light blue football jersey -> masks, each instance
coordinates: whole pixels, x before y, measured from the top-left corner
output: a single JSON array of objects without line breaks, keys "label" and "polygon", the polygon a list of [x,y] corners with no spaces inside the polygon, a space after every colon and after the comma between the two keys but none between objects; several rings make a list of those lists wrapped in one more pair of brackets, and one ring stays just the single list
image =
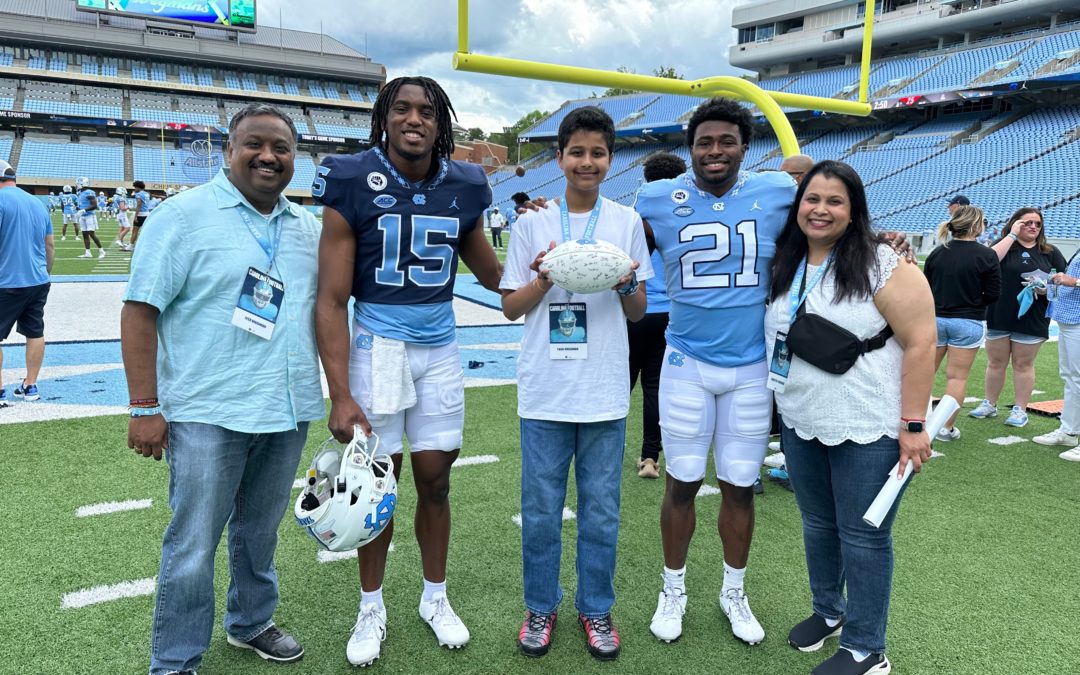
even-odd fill
[{"label": "light blue football jersey", "polygon": [[677,178],[646,183],[639,191],[636,202],[638,212],[650,225],[663,262],[667,293],[671,303],[666,337],[669,345],[695,359],[721,367],[736,367],[765,360],[764,315],[770,282],[769,267],[797,187],[791,177],[783,172],[751,173],[743,171],[732,188],[721,198],[698,189],[690,171]]}]

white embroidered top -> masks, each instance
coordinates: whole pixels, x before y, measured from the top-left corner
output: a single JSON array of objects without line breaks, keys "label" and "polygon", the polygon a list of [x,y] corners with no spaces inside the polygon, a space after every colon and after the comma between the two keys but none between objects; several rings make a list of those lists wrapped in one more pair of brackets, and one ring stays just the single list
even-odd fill
[{"label": "white embroidered top", "polygon": [[[875,441],[884,436],[898,438],[901,412],[901,379],[903,350],[896,338],[890,338],[884,347],[860,356],[850,370],[841,375],[827,373],[796,357],[792,359],[788,379],[784,393],[776,395],[777,406],[784,423],[804,439],[814,439],[831,446],[847,441],[863,444]],[[836,291],[834,276],[831,269],[811,291],[806,301],[806,312],[820,315],[863,339],[874,337],[887,325],[871,298],[848,299],[833,304]],[[786,292],[770,304],[765,317],[765,334],[770,361],[778,331],[787,331],[790,321],[790,303]],[[874,295],[883,288],[897,266],[899,258],[889,246],[882,244],[877,248],[877,265],[869,274]],[[817,268],[809,265],[805,277],[812,280]],[[845,264],[841,259],[832,264]]]}]

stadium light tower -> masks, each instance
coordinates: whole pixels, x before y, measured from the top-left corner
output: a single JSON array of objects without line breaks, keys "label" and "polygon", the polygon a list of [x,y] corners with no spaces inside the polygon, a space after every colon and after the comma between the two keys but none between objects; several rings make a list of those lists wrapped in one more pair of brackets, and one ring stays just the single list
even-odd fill
[{"label": "stadium light tower", "polygon": [[750,82],[734,76],[715,76],[689,81],[500,57],[472,54],[468,47],[468,0],[458,0],[458,50],[453,56],[453,66],[456,70],[532,79],[708,98],[720,95],[752,103],[763,113],[775,132],[785,157],[799,153],[799,146],[792,127],[780,106],[860,116],[868,116],[872,109],[868,101],[873,17],[873,10],[865,13],[860,77],[859,100],[853,101],[764,90]]}]

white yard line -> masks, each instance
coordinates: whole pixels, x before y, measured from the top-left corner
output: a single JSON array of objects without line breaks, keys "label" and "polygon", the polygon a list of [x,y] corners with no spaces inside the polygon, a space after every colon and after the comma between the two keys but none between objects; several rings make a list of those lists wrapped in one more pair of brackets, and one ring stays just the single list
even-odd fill
[{"label": "white yard line", "polygon": [[1009,436],[988,439],[987,442],[992,444],[1004,446],[1027,442],[1027,439],[1011,435]]},{"label": "white yard line", "polygon": [[[355,559],[358,557],[356,548],[348,551],[336,552],[325,550],[318,550],[317,557],[318,562],[322,564],[350,559]],[[394,545],[392,542],[388,548],[389,553],[394,551]]]},{"label": "white yard line", "polygon": [[119,502],[108,502],[89,505],[79,507],[76,511],[75,516],[80,518],[85,517],[123,512],[137,510],[148,509],[152,507],[152,499],[142,499],[140,500],[130,500]]},{"label": "white yard line", "polygon": [[121,599],[153,595],[156,584],[156,578],[151,578],[121,582],[116,584],[99,586],[73,592],[64,595],[61,605],[62,609],[74,609]]},{"label": "white yard line", "polygon": [[[574,520],[576,519],[576,514],[572,510],[565,506],[563,507],[562,519],[565,521]],[[512,522],[520,528],[522,525],[522,515],[518,513],[511,517]]]},{"label": "white yard line", "polygon": [[478,455],[474,456],[470,456],[460,457],[454,462],[453,467],[477,465],[494,463],[499,461],[499,457],[494,455]]},{"label": "white yard line", "polygon": [[719,488],[706,484],[702,484],[697,494],[698,498],[706,496],[710,496],[722,493]]}]

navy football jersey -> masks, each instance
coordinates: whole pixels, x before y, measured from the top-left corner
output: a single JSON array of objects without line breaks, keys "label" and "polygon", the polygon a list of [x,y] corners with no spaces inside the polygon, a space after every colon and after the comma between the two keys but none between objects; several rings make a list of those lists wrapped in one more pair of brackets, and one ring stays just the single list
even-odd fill
[{"label": "navy football jersey", "polygon": [[662,258],[667,292],[671,303],[666,337],[668,344],[698,360],[722,367],[738,367],[765,359],[764,314],[770,283],[769,270],[777,239],[782,230],[797,189],[792,178],[784,172],[751,173],[743,171],[729,192],[720,198],[696,188],[691,171],[676,178],[651,182],[640,188],[634,208],[649,222],[657,249]]},{"label": "navy football jersey", "polygon": [[397,172],[381,149],[374,148],[356,154],[325,157],[320,167],[311,192],[318,202],[342,214],[356,236],[355,264],[352,294],[356,301],[357,320],[374,334],[420,344],[443,344],[453,339],[452,297],[461,239],[473,229],[492,199],[485,171],[478,165],[442,159],[436,176],[418,184],[411,183]]}]

